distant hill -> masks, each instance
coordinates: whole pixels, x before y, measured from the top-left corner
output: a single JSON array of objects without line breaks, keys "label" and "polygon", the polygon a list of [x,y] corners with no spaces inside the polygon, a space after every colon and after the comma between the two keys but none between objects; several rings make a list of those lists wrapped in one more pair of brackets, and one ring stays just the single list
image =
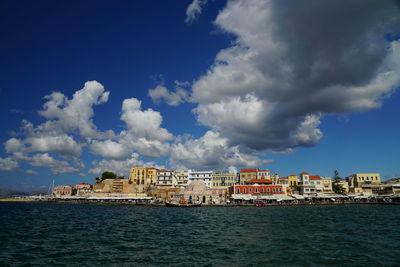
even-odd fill
[{"label": "distant hill", "polygon": [[34,195],[45,194],[48,192],[42,191],[34,191],[28,192],[15,190],[3,188],[0,188],[0,198],[2,198],[14,196],[21,196]]}]

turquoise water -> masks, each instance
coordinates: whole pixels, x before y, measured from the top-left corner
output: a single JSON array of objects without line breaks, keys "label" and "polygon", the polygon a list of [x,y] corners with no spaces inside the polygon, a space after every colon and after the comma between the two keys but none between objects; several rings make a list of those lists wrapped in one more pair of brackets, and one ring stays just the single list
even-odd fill
[{"label": "turquoise water", "polygon": [[289,206],[257,208],[233,207],[198,208],[178,208],[102,205],[34,203],[0,203],[0,265],[34,265],[47,266],[51,265],[86,266],[100,265],[107,266],[319,266],[323,265],[350,266],[361,266],[400,265],[400,206],[371,206],[363,205],[341,206]]}]

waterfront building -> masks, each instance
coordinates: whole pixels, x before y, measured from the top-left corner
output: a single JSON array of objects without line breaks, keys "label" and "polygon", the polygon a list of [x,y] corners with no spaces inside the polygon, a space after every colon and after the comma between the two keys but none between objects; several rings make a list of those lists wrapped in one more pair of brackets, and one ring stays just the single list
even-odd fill
[{"label": "waterfront building", "polygon": [[321,177],[321,180],[323,193],[333,193],[332,183],[332,179],[328,177]]},{"label": "waterfront building", "polygon": [[236,175],[232,173],[213,173],[212,176],[212,187],[215,188],[221,188],[226,189],[234,185],[236,181],[235,177]]},{"label": "waterfront building", "polygon": [[70,185],[59,185],[61,186],[56,186],[53,190],[53,195],[57,197],[65,196],[69,196],[73,195],[73,187]]},{"label": "waterfront building", "polygon": [[135,185],[138,192],[144,192],[145,189],[155,185],[157,181],[157,169],[155,168],[150,168],[144,167],[136,166],[130,169],[129,182]]},{"label": "waterfront building", "polygon": [[258,169],[257,172],[257,179],[270,179],[271,177],[270,178],[270,174],[269,170],[262,170]]},{"label": "waterfront building", "polygon": [[93,190],[95,194],[98,193],[102,194],[100,193],[123,194],[130,194],[137,193],[138,191],[134,184],[130,183],[131,182],[127,179],[106,179],[102,181],[101,182],[95,183]]},{"label": "waterfront building", "polygon": [[191,185],[189,184],[196,181],[200,181],[204,182],[205,185],[210,188],[212,187],[212,177],[213,171],[195,171],[189,170],[188,173],[188,184]]},{"label": "waterfront building", "polygon": [[387,184],[400,183],[400,178],[393,178],[382,182],[383,184]]},{"label": "waterfront building", "polygon": [[157,171],[157,183],[156,181],[157,186],[173,186],[173,182],[175,174],[174,171],[167,170],[163,169]]},{"label": "waterfront building", "polygon": [[266,179],[251,179],[253,180],[249,180],[244,183],[247,185],[252,185],[257,184],[270,185],[272,184],[272,180]]},{"label": "waterfront building", "polygon": [[355,193],[370,193],[371,191],[369,185],[379,185],[381,184],[380,175],[379,173],[357,173],[347,177],[347,178],[349,185],[350,192]]},{"label": "waterfront building", "polygon": [[188,185],[188,173],[187,171],[184,171],[180,172],[175,172],[175,174],[173,178],[173,184],[175,187],[184,188]]},{"label": "waterfront building", "polygon": [[257,174],[259,169],[253,168],[255,169],[240,169],[239,173],[238,171],[239,183],[240,185],[244,185],[247,181],[255,179],[257,179]]},{"label": "waterfront building", "polygon": [[318,175],[310,175],[310,174],[306,172],[302,172],[300,175],[301,178],[299,188],[300,190],[300,194],[304,194],[307,195],[312,194],[323,193],[323,189],[322,178]]},{"label": "waterfront building", "polygon": [[93,186],[91,184],[87,183],[80,183],[75,186],[76,194],[76,195],[81,196],[86,195],[91,193],[92,191]]},{"label": "waterfront building", "polygon": [[289,186],[288,177],[281,177],[279,178],[278,179],[278,184],[281,185],[288,187]]},{"label": "waterfront building", "polygon": [[[374,189],[374,193],[381,195],[391,195],[400,194],[400,178],[394,178],[383,182],[379,185],[369,185]],[[365,187],[365,185],[362,186]]]},{"label": "waterfront building", "polygon": [[349,193],[349,186],[348,182],[344,179],[341,179],[338,184],[342,186],[344,193]]},{"label": "waterfront building", "polygon": [[281,185],[265,185],[254,184],[250,185],[238,185],[234,187],[230,187],[230,193],[233,194],[242,194],[261,195],[271,195],[282,194],[286,194],[285,188]]},{"label": "waterfront building", "polygon": [[289,188],[292,193],[298,192],[299,179],[298,179],[297,175],[289,175],[287,176],[288,180],[288,184]]},{"label": "waterfront building", "polygon": [[177,200],[187,201],[190,203],[196,203],[200,202],[205,205],[220,204],[226,204],[227,190],[223,188],[211,188],[206,185],[203,181],[191,181],[188,186],[177,195]]}]

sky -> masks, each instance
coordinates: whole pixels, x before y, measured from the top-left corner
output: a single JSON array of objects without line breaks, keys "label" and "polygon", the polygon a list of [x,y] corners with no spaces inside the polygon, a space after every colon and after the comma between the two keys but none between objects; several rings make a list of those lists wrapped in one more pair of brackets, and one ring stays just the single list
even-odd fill
[{"label": "sky", "polygon": [[399,1],[357,0],[303,0],[299,1],[273,0],[101,1],[9,1],[0,1],[0,120],[0,187],[24,190],[47,189],[54,179],[56,184],[92,183],[103,171],[112,171],[127,178],[130,168],[137,165],[178,170],[212,170],[221,172],[257,167],[285,176],[306,171],[317,175],[332,176],[335,169],[344,177],[356,173],[379,172],[383,180],[400,176],[400,120],[400,30]]}]

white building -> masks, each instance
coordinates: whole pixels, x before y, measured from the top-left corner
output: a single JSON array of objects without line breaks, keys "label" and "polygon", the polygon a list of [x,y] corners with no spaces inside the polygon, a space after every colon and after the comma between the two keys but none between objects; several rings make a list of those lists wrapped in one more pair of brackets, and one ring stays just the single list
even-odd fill
[{"label": "white building", "polygon": [[304,172],[300,174],[300,184],[299,186],[300,190],[300,194],[310,194],[323,193],[324,191],[324,187],[321,176],[315,175],[309,175],[309,173],[305,172]]},{"label": "white building", "polygon": [[169,170],[161,169],[162,170],[158,170],[157,175],[157,186],[173,186],[174,172]]},{"label": "white building", "polygon": [[188,173],[187,171],[184,171],[180,172],[175,172],[175,174],[173,178],[173,186],[176,187],[185,188],[188,184]]},{"label": "white building", "polygon": [[195,181],[200,181],[204,182],[205,185],[210,188],[212,187],[212,177],[213,171],[195,171],[189,170],[188,173],[188,184]]}]

